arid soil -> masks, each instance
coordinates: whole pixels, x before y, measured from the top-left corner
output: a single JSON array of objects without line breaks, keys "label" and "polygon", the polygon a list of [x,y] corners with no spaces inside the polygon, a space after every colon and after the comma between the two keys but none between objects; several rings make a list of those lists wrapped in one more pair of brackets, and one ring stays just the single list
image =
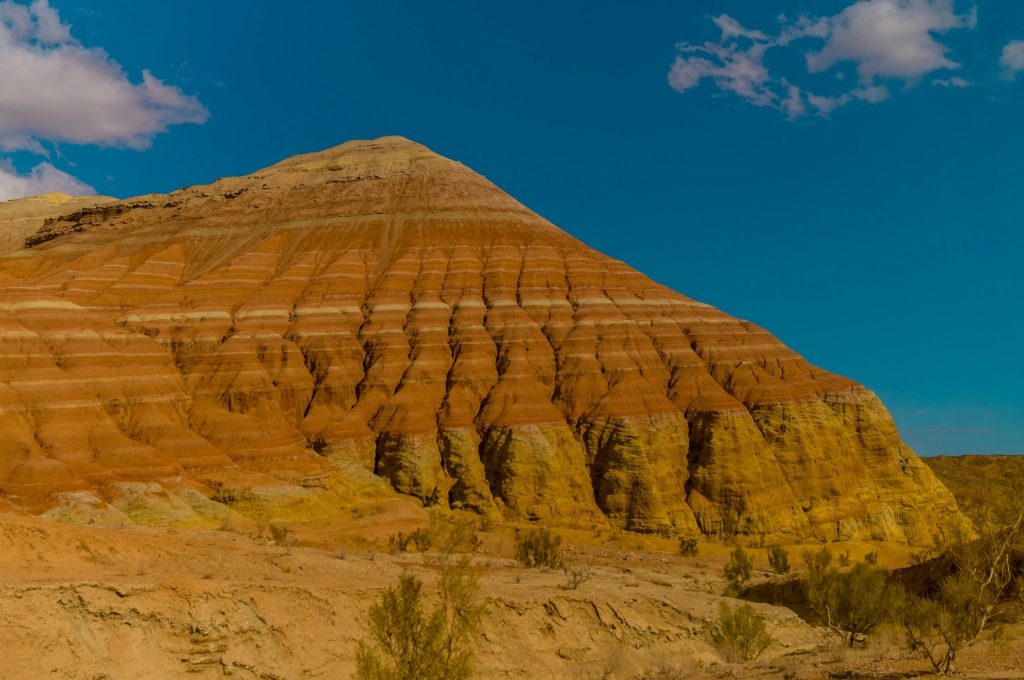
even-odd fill
[{"label": "arid soil", "polygon": [[[111,529],[61,524],[9,512],[0,515],[0,639],[4,640],[0,677],[7,678],[349,678],[353,672],[356,641],[365,636],[366,610],[406,571],[432,585],[438,576],[440,555],[388,554],[387,536],[428,524],[427,513],[410,499],[384,499],[356,513],[362,517],[293,525],[284,545],[273,545],[266,526],[227,524],[218,529],[140,528]],[[472,562],[486,599],[488,615],[475,641],[477,678],[511,678],[869,677],[878,678],[916,677],[927,669],[923,661],[906,657],[895,634],[875,635],[865,649],[845,650],[786,607],[755,603],[776,642],[758,660],[745,664],[726,664],[712,643],[725,584],[720,576],[728,547],[703,543],[696,559],[674,554],[675,541],[601,529],[559,531],[575,553],[596,556],[594,575],[575,590],[568,590],[563,572],[521,569],[511,557],[512,526],[492,525]],[[961,668],[972,678],[1024,678],[1024,632],[1019,625],[1004,632],[999,642],[983,641],[964,655]],[[904,564],[909,549],[891,544],[836,544],[857,559],[874,546],[885,564]],[[763,550],[756,550],[755,584],[771,583]]]}]

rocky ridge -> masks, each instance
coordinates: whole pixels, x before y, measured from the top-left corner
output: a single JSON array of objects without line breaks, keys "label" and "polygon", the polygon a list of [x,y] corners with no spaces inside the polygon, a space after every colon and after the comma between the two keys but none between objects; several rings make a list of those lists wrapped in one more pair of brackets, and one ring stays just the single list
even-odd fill
[{"label": "rocky ridge", "polygon": [[906,445],[877,397],[859,384],[812,366],[761,328],[669,290],[557,229],[469,169],[402,138],[382,138],[295,157],[249,176],[79,210],[52,210],[34,232],[6,240],[0,263],[0,493],[11,502],[36,514],[106,522],[216,522],[232,515],[303,518],[334,514],[363,489],[382,494],[379,479],[423,501],[512,518],[612,523],[630,530],[682,534],[748,533],[925,542],[947,521],[960,517],[953,498]]}]

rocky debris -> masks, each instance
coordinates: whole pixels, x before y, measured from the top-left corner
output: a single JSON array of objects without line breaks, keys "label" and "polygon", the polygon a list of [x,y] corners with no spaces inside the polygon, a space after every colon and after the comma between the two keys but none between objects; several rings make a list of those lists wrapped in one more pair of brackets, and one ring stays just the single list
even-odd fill
[{"label": "rocky debris", "polygon": [[[25,238],[24,243],[24,248],[32,248],[39,245],[67,235],[85,232],[91,226],[98,225],[137,209],[144,209],[157,207],[152,203],[147,201],[136,201],[90,206],[81,209],[74,212],[44,219],[42,227],[34,234]],[[172,204],[164,204],[166,208]]]},{"label": "rocky debris", "polygon": [[8,253],[25,247],[25,239],[31,237],[43,227],[46,221],[79,209],[115,202],[116,199],[101,196],[75,197],[56,192],[37,196],[0,202],[0,254]]}]

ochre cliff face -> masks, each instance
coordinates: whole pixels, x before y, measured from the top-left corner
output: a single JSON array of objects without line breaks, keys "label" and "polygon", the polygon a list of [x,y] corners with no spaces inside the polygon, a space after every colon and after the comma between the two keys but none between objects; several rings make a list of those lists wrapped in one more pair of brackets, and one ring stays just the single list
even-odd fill
[{"label": "ochre cliff face", "polygon": [[719,534],[724,531],[923,542],[958,513],[953,498],[903,443],[880,401],[863,386],[812,366],[765,331],[667,289],[562,232],[463,166],[402,138],[386,138],[293,158],[247,177],[73,211],[58,209],[0,258],[0,493],[33,512],[74,519],[106,514],[140,521],[215,520],[236,511],[251,516],[317,516],[337,511],[353,488],[385,478],[396,490],[435,503],[506,517],[608,522],[634,531]]}]

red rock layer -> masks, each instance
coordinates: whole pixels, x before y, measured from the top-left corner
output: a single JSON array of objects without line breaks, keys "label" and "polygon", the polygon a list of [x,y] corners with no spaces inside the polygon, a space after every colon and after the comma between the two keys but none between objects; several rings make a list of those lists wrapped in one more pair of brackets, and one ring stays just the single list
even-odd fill
[{"label": "red rock layer", "polygon": [[468,169],[402,138],[386,138],[293,158],[252,175],[72,214],[39,230],[48,240],[0,259],[2,445],[0,491],[26,507],[45,508],[59,494],[90,494],[110,500],[112,487],[143,483],[203,503],[234,504],[261,488],[260,504],[295,503],[312,493],[328,511],[333,481],[364,467],[424,501],[530,518],[608,519],[631,530],[720,533],[724,530],[923,541],[958,512],[951,496],[900,440],[888,412],[868,389],[810,365],[765,331],[667,289],[563,233]]}]

